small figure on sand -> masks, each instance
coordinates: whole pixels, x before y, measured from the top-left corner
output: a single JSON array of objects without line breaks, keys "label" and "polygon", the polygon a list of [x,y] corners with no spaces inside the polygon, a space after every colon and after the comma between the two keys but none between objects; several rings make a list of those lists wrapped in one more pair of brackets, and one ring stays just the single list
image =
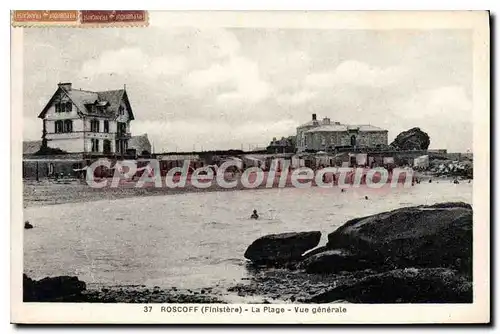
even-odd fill
[{"label": "small figure on sand", "polygon": [[341,191],[342,193],[346,191],[345,190],[344,188],[341,188]]},{"label": "small figure on sand", "polygon": [[31,225],[29,221],[25,221],[24,226],[25,229],[32,229],[33,227],[32,223]]},{"label": "small figure on sand", "polygon": [[258,219],[259,217],[258,212],[257,214],[257,210],[254,209],[252,215],[251,214],[251,219]]},{"label": "small figure on sand", "polygon": [[459,183],[458,179],[454,179],[453,182],[455,184],[459,184]]},{"label": "small figure on sand", "polygon": [[429,179],[429,183],[432,183],[432,179]]},{"label": "small figure on sand", "polygon": [[368,200],[369,199],[368,196],[365,196],[365,200]]}]

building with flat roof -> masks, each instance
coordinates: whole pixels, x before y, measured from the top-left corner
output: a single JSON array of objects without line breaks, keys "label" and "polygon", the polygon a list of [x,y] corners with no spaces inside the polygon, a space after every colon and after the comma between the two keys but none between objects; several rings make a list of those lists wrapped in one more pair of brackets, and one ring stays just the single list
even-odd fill
[{"label": "building with flat roof", "polygon": [[312,120],[297,127],[297,152],[312,151],[334,151],[339,148],[353,147],[353,149],[362,148],[378,148],[388,146],[388,131],[379,127],[368,124],[355,125],[343,124],[339,122],[332,122],[329,118],[325,117],[322,121],[317,120],[316,114],[312,114]]}]

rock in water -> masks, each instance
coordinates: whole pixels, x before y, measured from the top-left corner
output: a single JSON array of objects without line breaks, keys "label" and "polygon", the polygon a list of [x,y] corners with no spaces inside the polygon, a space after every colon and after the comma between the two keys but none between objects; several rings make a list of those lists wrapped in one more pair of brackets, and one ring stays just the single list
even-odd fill
[{"label": "rock in water", "polygon": [[328,236],[327,248],[332,249],[342,248],[377,261],[389,262],[400,268],[417,266],[430,267],[451,267],[471,274],[472,266],[472,210],[467,203],[442,203],[430,206],[407,207],[366,217],[350,220]]},{"label": "rock in water", "polygon": [[379,264],[367,261],[367,260],[344,249],[336,249],[334,250],[328,250],[307,257],[300,263],[299,268],[305,269],[306,273],[338,273],[344,271],[353,271],[362,270],[375,267],[379,268]]},{"label": "rock in water", "polygon": [[23,274],[23,300],[26,302],[61,301],[77,301],[81,295],[81,294],[86,288],[86,283],[77,279],[79,278],[72,276],[67,276],[47,277],[37,281],[31,279],[27,276]]},{"label": "rock in water", "polygon": [[291,262],[297,261],[302,259],[302,254],[318,245],[321,237],[321,232],[317,231],[311,231],[309,232],[297,232],[267,235],[256,240],[248,247],[244,255],[248,259],[257,264],[264,264],[268,265],[285,264]]},{"label": "rock in water", "polygon": [[472,303],[472,283],[466,278],[460,275],[455,271],[449,269],[439,268],[424,268],[420,269],[410,268],[408,269],[398,269],[379,274],[369,276],[356,282],[337,287],[317,295],[306,301],[310,303],[327,303],[343,299],[355,303]]},{"label": "rock in water", "polygon": [[427,133],[423,132],[420,128],[416,127],[409,130],[400,133],[390,145],[395,148],[401,150],[427,150],[430,144],[430,139]]}]

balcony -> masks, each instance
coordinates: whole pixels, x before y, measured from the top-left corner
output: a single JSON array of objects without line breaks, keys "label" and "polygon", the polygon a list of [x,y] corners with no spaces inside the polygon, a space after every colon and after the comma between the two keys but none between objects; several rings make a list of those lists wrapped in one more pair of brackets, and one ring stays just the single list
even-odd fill
[{"label": "balcony", "polygon": [[129,132],[117,132],[116,135],[116,139],[130,139],[131,137],[131,133]]}]

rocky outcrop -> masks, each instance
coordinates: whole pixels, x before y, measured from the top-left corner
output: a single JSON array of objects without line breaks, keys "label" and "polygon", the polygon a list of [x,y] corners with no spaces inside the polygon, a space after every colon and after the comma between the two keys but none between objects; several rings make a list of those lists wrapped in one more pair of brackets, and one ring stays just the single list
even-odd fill
[{"label": "rocky outcrop", "polygon": [[350,220],[328,236],[327,249],[345,249],[360,256],[368,258],[375,262],[391,263],[396,267],[402,268],[415,266],[424,267],[445,267],[452,268],[471,273],[472,265],[472,210],[467,203],[442,203],[435,205],[403,208],[366,217]]},{"label": "rocky outcrop", "polygon": [[327,303],[342,300],[354,303],[472,303],[472,283],[463,276],[459,275],[456,271],[442,268],[424,268],[420,269],[412,268],[407,269],[399,269],[369,276],[353,283],[339,286],[314,296],[307,300],[301,301],[307,303]]},{"label": "rocky outcrop", "polygon": [[355,271],[375,267],[379,267],[379,264],[352,253],[350,251],[343,249],[336,249],[334,250],[328,250],[309,256],[302,261],[299,266],[300,269],[304,269],[308,273],[339,273],[345,271]]},{"label": "rocky outcrop", "polygon": [[400,133],[390,145],[394,148],[400,150],[425,150],[429,147],[430,143],[430,139],[427,133],[423,132],[420,128],[416,127],[409,130]]},{"label": "rocky outcrop", "polygon": [[[328,242],[326,246],[316,248],[300,256],[302,260],[291,268],[300,270],[273,269],[257,271],[251,275],[251,283],[235,286],[234,290],[240,295],[262,295],[273,299],[304,303],[329,303],[333,302],[370,303],[472,303],[472,208],[469,204],[461,202],[447,202],[432,205],[408,207],[350,220],[328,236]],[[274,258],[286,259],[295,258],[290,255],[290,248],[294,243],[287,239],[286,247],[280,242],[272,242],[268,240],[269,236],[259,241],[259,259]],[[275,256],[280,252],[289,256]]]},{"label": "rocky outcrop", "polygon": [[267,235],[262,237],[254,241],[247,249],[244,256],[255,264],[275,265],[286,264],[292,262],[301,260],[304,253],[309,250],[317,246],[321,237],[321,232],[317,231],[312,231],[308,232],[298,232]]},{"label": "rocky outcrop", "polygon": [[76,277],[72,276],[67,276],[47,277],[40,280],[33,280],[24,274],[23,277],[23,301],[28,302],[46,302],[69,301],[80,301],[83,297],[82,292],[86,290],[86,286],[85,282],[81,281]]}]

